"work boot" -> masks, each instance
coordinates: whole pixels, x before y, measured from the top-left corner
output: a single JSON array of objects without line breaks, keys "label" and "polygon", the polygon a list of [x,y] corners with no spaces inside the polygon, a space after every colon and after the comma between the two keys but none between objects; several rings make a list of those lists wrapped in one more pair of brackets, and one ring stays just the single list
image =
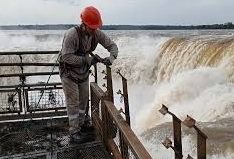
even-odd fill
[{"label": "work boot", "polygon": [[70,142],[77,144],[79,144],[89,142],[94,140],[93,136],[86,133],[84,133],[80,131],[74,134],[70,135]]},{"label": "work boot", "polygon": [[86,114],[85,117],[84,124],[89,125],[91,125],[91,120],[90,116]]},{"label": "work boot", "polygon": [[95,127],[92,125],[83,124],[81,127],[81,130],[79,130],[83,133],[92,134],[90,135],[95,135]]}]

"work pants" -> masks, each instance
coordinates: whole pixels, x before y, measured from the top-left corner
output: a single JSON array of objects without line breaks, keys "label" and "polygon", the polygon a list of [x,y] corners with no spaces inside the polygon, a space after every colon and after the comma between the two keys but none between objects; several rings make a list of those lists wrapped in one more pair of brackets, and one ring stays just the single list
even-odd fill
[{"label": "work pants", "polygon": [[67,77],[61,77],[61,78],[63,89],[65,96],[65,101],[67,110],[67,114],[69,119],[69,130],[70,134],[73,134],[79,131],[80,131],[81,127],[84,123],[85,117],[85,112],[87,105],[88,107],[89,95],[89,79],[81,83],[76,83]]}]

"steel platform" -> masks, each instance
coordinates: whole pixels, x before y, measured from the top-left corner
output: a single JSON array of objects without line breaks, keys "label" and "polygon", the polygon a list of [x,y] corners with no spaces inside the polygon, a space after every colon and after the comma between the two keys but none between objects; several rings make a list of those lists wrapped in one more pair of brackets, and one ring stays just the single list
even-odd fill
[{"label": "steel platform", "polygon": [[104,145],[97,135],[96,141],[89,142],[82,144],[78,144],[70,143],[69,139],[68,128],[68,123],[67,118],[54,118],[48,119],[30,120],[24,121],[8,122],[0,123],[0,159],[113,159],[107,152]]}]

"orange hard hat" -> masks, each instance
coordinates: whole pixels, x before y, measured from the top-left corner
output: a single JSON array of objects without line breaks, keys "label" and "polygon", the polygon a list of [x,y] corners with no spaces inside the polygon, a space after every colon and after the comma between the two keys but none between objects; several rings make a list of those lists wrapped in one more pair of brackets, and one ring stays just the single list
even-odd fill
[{"label": "orange hard hat", "polygon": [[85,8],[84,9],[81,13],[80,15],[82,22],[88,26],[89,28],[94,29],[100,28],[102,25],[102,21],[100,12],[95,7],[91,6]]}]

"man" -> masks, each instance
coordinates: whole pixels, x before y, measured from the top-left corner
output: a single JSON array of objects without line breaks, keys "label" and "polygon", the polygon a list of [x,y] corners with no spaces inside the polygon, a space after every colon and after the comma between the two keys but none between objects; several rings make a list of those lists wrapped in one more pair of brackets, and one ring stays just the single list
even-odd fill
[{"label": "man", "polygon": [[[102,25],[102,21],[101,16],[98,10],[94,6],[89,6],[84,9],[81,13],[81,24],[68,30],[65,35],[62,46],[60,61],[60,75],[64,91],[67,110],[69,121],[69,129],[71,141],[78,143],[86,142],[92,140],[89,132],[91,128],[84,124],[86,107],[88,106],[89,96],[89,68],[96,63],[101,62],[106,65],[111,65],[113,61],[117,58],[118,52],[118,48],[116,44],[104,33],[99,29]],[[96,48],[98,43],[108,50],[110,54],[110,56],[103,59],[98,56],[99,55],[93,55],[92,53]],[[91,54],[94,56],[89,56]]]}]

